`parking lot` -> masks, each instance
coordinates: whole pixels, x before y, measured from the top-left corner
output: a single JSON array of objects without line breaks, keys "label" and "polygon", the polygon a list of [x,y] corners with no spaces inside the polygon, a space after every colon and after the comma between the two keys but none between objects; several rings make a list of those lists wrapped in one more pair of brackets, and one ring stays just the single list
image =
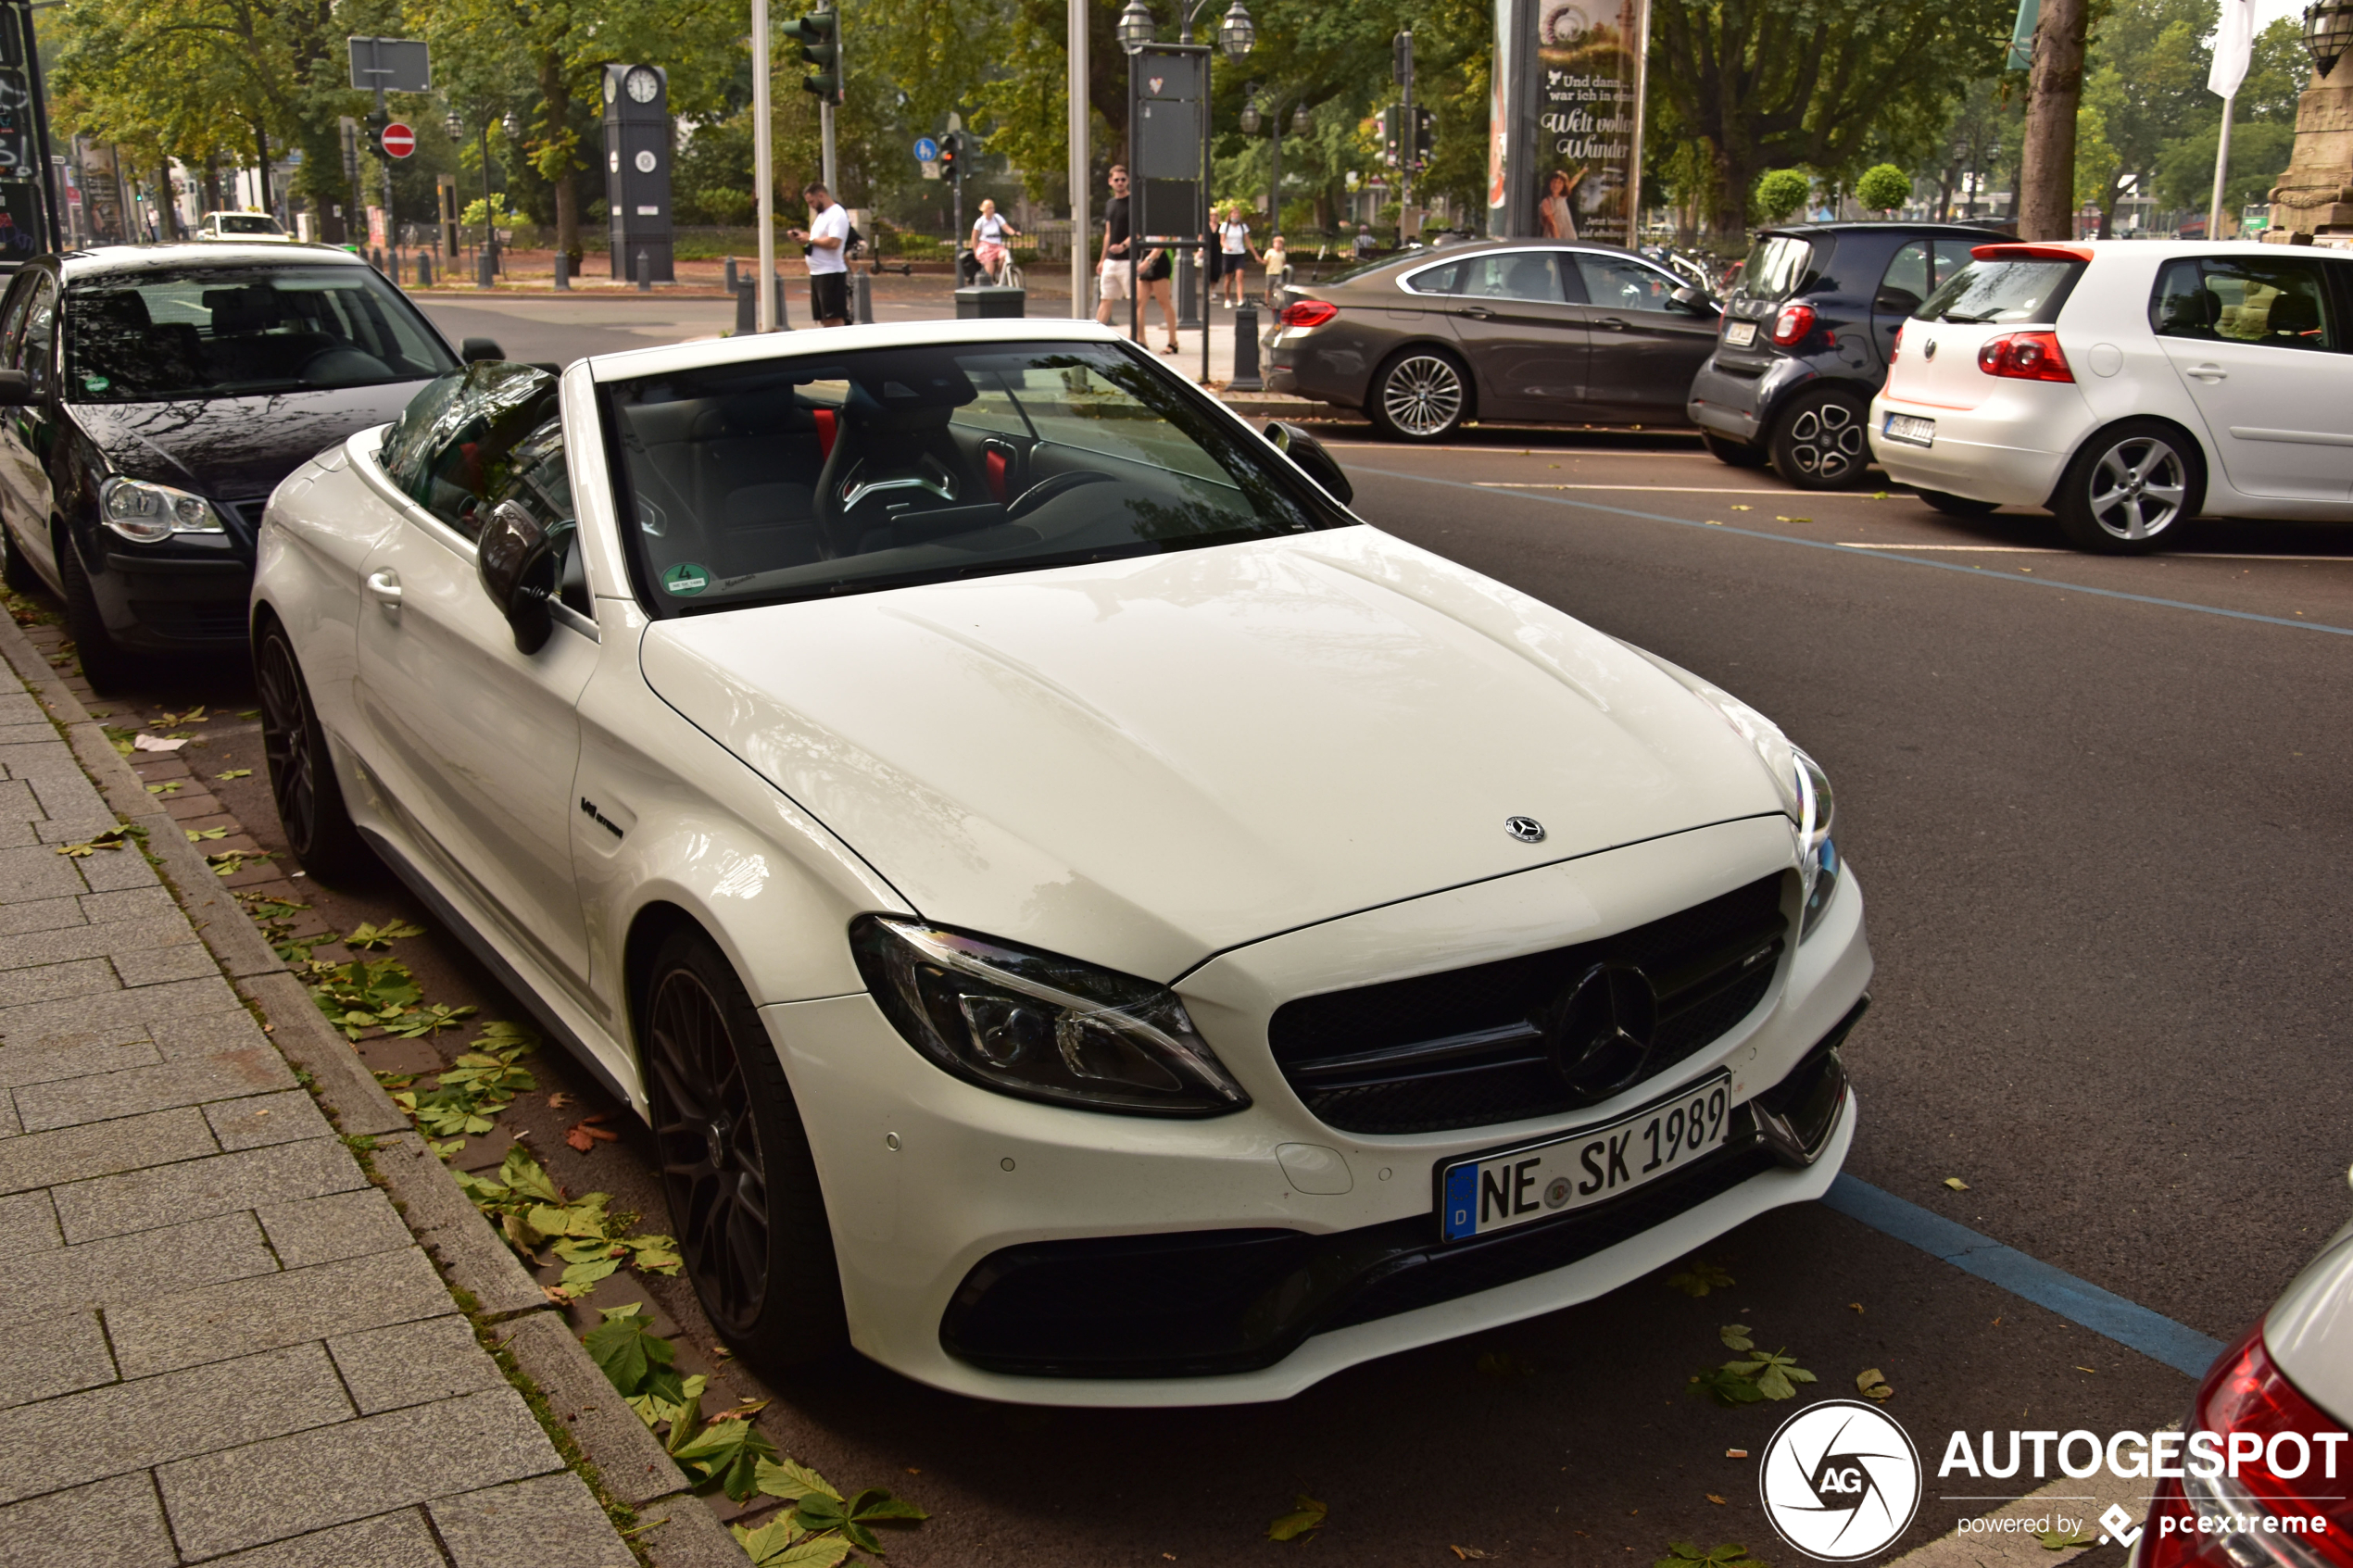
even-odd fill
[{"label": "parking lot", "polygon": [[[2344,1034],[2353,919],[2336,886],[2353,830],[2345,783],[2353,756],[2353,538],[2319,528],[2196,524],[2159,556],[2102,559],[2062,551],[2046,518],[2010,510],[1967,521],[1933,513],[1899,489],[1805,495],[1710,458],[1685,436],[1476,429],[1444,446],[1401,448],[1339,423],[1324,431],[1367,520],[1695,671],[1775,716],[1836,781],[1841,843],[1869,903],[1874,1004],[1846,1052],[1862,1113],[1849,1174],[2203,1335],[2232,1338],[2346,1216]],[[1277,1407],[1070,1412],[942,1396],[867,1364],[788,1387],[764,1387],[721,1351],[682,1282],[610,1279],[574,1315],[646,1295],[726,1397],[773,1399],[759,1422],[780,1447],[849,1486],[887,1486],[934,1514],[890,1551],[906,1563],[1225,1562],[1265,1550],[1266,1524],[1306,1495],[1330,1510],[1315,1550],[1364,1563],[1652,1562],[1673,1541],[1743,1542],[1773,1556],[1750,1461],[1790,1406],[1719,1409],[1692,1390],[1736,1323],[1846,1397],[1875,1368],[1932,1472],[1909,1542],[1943,1535],[2007,1483],[1939,1482],[1932,1461],[1953,1430],[2150,1428],[2182,1415],[2190,1376],[1843,1213],[1818,1205],[1768,1214],[1702,1254],[1733,1282],[1694,1298],[1659,1273],[1588,1305],[1352,1370]],[[218,665],[157,670],[99,708],[196,743],[145,774],[209,797],[286,870],[244,671]],[[640,1133],[585,1074],[549,1050],[529,1062],[539,1081],[459,1162],[488,1167],[520,1135],[570,1190],[605,1190],[660,1229],[662,1205]],[[408,919],[427,931],[396,945],[432,1000],[518,1018],[522,1012],[392,880],[331,891],[258,869],[240,882],[309,907],[295,933]],[[598,299],[547,307],[429,304],[451,338],[495,332],[516,358],[557,358],[719,330],[689,309]],[[385,1073],[431,1068],[422,1042],[363,1040],[361,1055]],[[620,1141],[564,1135],[596,1114]]]}]

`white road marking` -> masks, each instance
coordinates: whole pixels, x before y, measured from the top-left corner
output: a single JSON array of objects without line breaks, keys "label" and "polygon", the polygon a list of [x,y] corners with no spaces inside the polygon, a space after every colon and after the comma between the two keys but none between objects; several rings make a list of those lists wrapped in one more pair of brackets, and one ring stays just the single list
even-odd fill
[{"label": "white road marking", "polygon": [[1478,487],[1544,490],[1643,492],[1668,494],[1732,494],[1787,497],[1800,493],[1775,491],[1752,487],[1681,487],[1645,485],[1533,482],[1474,482]]},{"label": "white road marking", "polygon": [[[1839,547],[1868,550],[2003,553],[2076,554],[2067,550],[2038,546],[1875,543],[1839,541]],[[2151,558],[2162,560],[2252,560],[2298,562],[2353,562],[2353,556],[2281,555],[2251,553],[2179,552]]]}]

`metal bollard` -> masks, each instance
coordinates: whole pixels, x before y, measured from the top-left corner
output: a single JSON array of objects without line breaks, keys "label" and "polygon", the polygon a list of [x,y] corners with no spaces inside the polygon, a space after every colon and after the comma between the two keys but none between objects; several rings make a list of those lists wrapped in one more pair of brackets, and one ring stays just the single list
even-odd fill
[{"label": "metal bollard", "polygon": [[1264,391],[1264,383],[1260,358],[1259,317],[1256,306],[1246,298],[1235,310],[1233,372],[1229,386],[1231,391]]},{"label": "metal bollard", "polygon": [[398,251],[395,249],[390,257],[390,268],[387,275],[392,282],[396,286],[402,285],[404,270],[402,257]]},{"label": "metal bollard", "polygon": [[476,286],[480,289],[487,290],[495,287],[495,261],[491,254],[486,250],[478,256]]},{"label": "metal bollard", "polygon": [[851,312],[850,320],[852,324],[875,324],[872,298],[871,275],[863,273],[853,272],[850,277]]},{"label": "metal bollard", "polygon": [[380,272],[384,271],[384,255],[381,247],[371,247],[370,254],[371,264]]},{"label": "metal bollard", "polygon": [[791,331],[786,303],[787,297],[783,278],[779,275],[772,275],[771,282],[774,292],[774,331]]},{"label": "metal bollard", "polygon": [[553,288],[560,291],[569,291],[571,287],[572,267],[571,259],[567,254],[560,251],[555,255],[553,271]]},{"label": "metal bollard", "polygon": [[421,252],[418,258],[418,287],[422,288],[430,288],[434,283],[431,252]]},{"label": "metal bollard", "polygon": [[739,291],[739,280],[736,259],[731,256],[725,258],[724,274],[724,288],[727,295],[734,295]]},{"label": "metal bollard", "polygon": [[651,293],[651,274],[649,256],[641,249],[635,257],[635,273],[636,291],[642,293]]},{"label": "metal bollard", "polygon": [[736,308],[734,333],[738,336],[754,335],[757,332],[757,300],[756,286],[749,279],[738,282],[731,280],[730,286],[735,295]]}]

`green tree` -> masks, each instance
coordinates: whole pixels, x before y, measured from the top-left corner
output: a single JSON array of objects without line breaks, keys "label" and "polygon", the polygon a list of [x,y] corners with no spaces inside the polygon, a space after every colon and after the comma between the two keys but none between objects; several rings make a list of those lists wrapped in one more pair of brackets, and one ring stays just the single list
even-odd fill
[{"label": "green tree", "polygon": [[1904,169],[1893,163],[1881,163],[1867,169],[1855,183],[1855,196],[1860,206],[1871,211],[1889,212],[1910,202],[1912,193],[1911,181]]},{"label": "green tree", "polygon": [[1768,223],[1780,223],[1804,207],[1811,193],[1813,181],[1804,170],[1793,169],[1768,170],[1757,182],[1755,204],[1756,210]]},{"label": "green tree", "polygon": [[1832,178],[1845,178],[1873,149],[1914,162],[1933,145],[1958,93],[1998,67],[2016,8],[2003,0],[1802,0],[1794,6],[1766,0],[1655,0],[1648,78],[1655,101],[1671,107],[1676,121],[1705,146],[1714,169],[1712,206],[1718,245],[1730,248],[1744,242],[1747,197],[1760,170],[1776,163],[1806,165]]}]

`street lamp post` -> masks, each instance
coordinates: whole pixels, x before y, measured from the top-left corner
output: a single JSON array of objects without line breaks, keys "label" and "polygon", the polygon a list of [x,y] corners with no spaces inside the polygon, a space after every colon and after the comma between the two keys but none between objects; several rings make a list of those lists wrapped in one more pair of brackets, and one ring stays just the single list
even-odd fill
[{"label": "street lamp post", "polygon": [[[1197,226],[1202,249],[1202,382],[1209,381],[1209,323],[1214,306],[1208,292],[1207,245],[1211,243],[1209,217],[1213,173],[1210,119],[1212,56],[1204,58],[1202,91],[1202,196]],[[1218,21],[1217,44],[1229,59],[1238,63],[1254,47],[1255,26],[1243,0],[1233,0]],[[1143,0],[1128,0],[1114,29],[1123,50],[1131,56],[1155,39],[1156,22]],[[1182,0],[1178,41],[1190,44],[1196,22],[1214,0]],[[1140,335],[1141,300],[1131,286],[1132,327]]]},{"label": "street lamp post", "polygon": [[[1244,134],[1256,134],[1263,124],[1270,130],[1271,170],[1269,198],[1269,234],[1281,230],[1280,194],[1282,183],[1283,99],[1273,98],[1271,111],[1261,112],[1254,94],[1239,117]],[[1313,126],[1307,103],[1302,98],[1293,101],[1289,135],[1305,136]]]}]

